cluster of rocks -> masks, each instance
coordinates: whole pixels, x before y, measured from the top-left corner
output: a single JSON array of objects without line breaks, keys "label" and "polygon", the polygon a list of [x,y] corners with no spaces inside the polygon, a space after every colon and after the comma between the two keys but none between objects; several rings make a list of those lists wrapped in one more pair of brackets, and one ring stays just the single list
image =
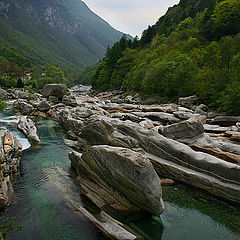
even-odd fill
[{"label": "cluster of rocks", "polygon": [[[62,124],[70,138],[64,142],[74,149],[69,155],[73,166],[76,170],[82,193],[98,207],[100,212],[109,213],[113,216],[121,216],[131,218],[141,218],[147,213],[158,215],[164,211],[164,205],[162,201],[161,184],[174,182],[170,180],[159,180],[169,178],[206,191],[213,195],[239,204],[240,196],[240,116],[228,116],[210,111],[206,105],[196,105],[197,101],[196,95],[185,98],[180,98],[178,104],[142,104],[139,95],[129,96],[120,91],[116,91],[77,96],[67,92],[64,86],[49,85],[44,87],[41,94],[36,94],[25,99],[18,99],[15,104],[16,110],[28,116],[52,117]],[[95,219],[97,223],[104,227]]]},{"label": "cluster of rocks", "polygon": [[34,123],[31,119],[31,117],[41,117],[45,118],[48,117],[52,117],[53,112],[52,107],[54,105],[63,102],[71,102],[65,94],[67,93],[67,89],[64,85],[60,84],[48,84],[42,89],[41,93],[31,93],[25,90],[17,90],[12,89],[13,94],[17,100],[14,102],[14,106],[15,112],[25,116],[19,117],[18,129],[22,131],[27,137],[31,145],[39,144],[40,140],[37,134],[37,130]]},{"label": "cluster of rocks", "polygon": [[[233,201],[239,201],[239,182],[234,178],[235,174],[228,171],[239,172],[240,168],[240,146],[238,142],[240,117],[234,116],[227,116],[209,111],[206,105],[195,105],[197,101],[196,96],[179,99],[179,104],[144,105],[125,103],[116,103],[116,94],[106,92],[91,96],[77,96],[70,94],[66,94],[66,87],[52,84],[43,88],[42,95],[35,94],[36,101],[29,99],[24,101],[25,105],[29,104],[33,109],[28,116],[50,116],[59,121],[68,132],[70,139],[65,140],[67,144],[79,152],[86,152],[96,145],[101,145],[102,151],[107,151],[108,146],[132,149],[128,156],[138,155],[139,151],[152,162],[154,169],[160,177],[171,178],[205,190],[216,196]],[[75,154],[70,156],[75,156],[73,165],[82,177],[81,167],[76,167],[76,156],[78,156],[79,163],[83,161],[81,155]],[[21,107],[23,100],[19,98],[15,105],[19,111],[25,111],[27,107]],[[90,177],[93,175],[89,169],[88,181],[94,182],[95,177]],[[43,102],[48,106],[45,110],[39,107]],[[132,209],[138,208],[145,209],[141,206],[135,206],[135,200]],[[98,198],[103,199],[106,194],[101,193]],[[93,198],[89,197],[94,203],[96,198],[96,193]],[[118,202],[110,205],[118,207]],[[99,203],[97,206],[101,207],[105,204]],[[108,183],[108,178],[103,181]],[[91,159],[88,163],[95,161]],[[131,215],[130,211],[127,215]]]},{"label": "cluster of rocks", "polygon": [[[137,219],[143,216],[147,212],[152,214],[159,215],[163,212],[164,208],[162,199],[161,184],[160,180],[149,158],[140,152],[123,147],[115,147],[108,145],[94,146],[83,154],[76,152],[69,153],[69,156],[78,173],[82,191],[86,197],[92,201],[101,210],[101,214],[108,223],[107,232],[119,239],[119,236],[123,234],[127,238],[136,239],[136,237],[124,229],[116,220],[111,218],[106,212],[111,212],[113,216],[117,215],[133,219]],[[32,145],[36,144],[40,141],[36,133],[36,128],[31,118],[34,117],[51,117],[64,124],[61,118],[65,118],[65,112],[70,112],[71,118],[67,120],[65,126],[68,126],[70,135],[73,128],[72,136],[74,140],[66,140],[66,143],[81,152],[85,146],[80,140],[76,141],[75,137],[77,137],[76,131],[80,131],[83,126],[80,119],[88,120],[92,115],[98,116],[101,110],[105,113],[102,115],[108,115],[108,112],[95,104],[96,99],[94,100],[90,97],[82,98],[68,93],[64,86],[56,84],[44,86],[40,94],[33,94],[26,92],[25,98],[18,98],[14,104],[15,111],[23,115],[19,120],[18,127],[28,138]],[[101,226],[100,228],[106,227],[106,222],[100,221],[91,217],[91,221],[98,222]],[[85,209],[80,210],[89,216]],[[100,99],[99,103],[104,104]]]},{"label": "cluster of rocks", "polygon": [[12,183],[18,173],[19,164],[22,151],[22,147],[21,145],[15,136],[9,133],[6,128],[1,127],[0,130],[0,209],[1,209],[5,208],[8,204],[9,203],[9,199],[12,193]]},{"label": "cluster of rocks", "polygon": [[[103,150],[109,146],[118,148],[131,149],[129,156],[141,154],[149,159],[160,177],[171,178],[176,181],[180,181],[192,186],[200,188],[218,197],[235,202],[239,202],[240,198],[240,182],[238,178],[240,171],[240,146],[232,136],[239,134],[238,123],[238,117],[220,115],[216,113],[209,112],[206,106],[202,104],[198,106],[194,105],[197,100],[195,96],[179,99],[179,104],[151,105],[140,105],[123,103],[119,104],[111,102],[111,99],[105,100],[105,98],[83,96],[77,98],[78,107],[67,107],[56,109],[58,119],[67,130],[71,139],[71,145],[76,149],[84,151],[91,151],[94,146],[99,145]],[[79,176],[82,176],[82,166],[76,164],[76,155],[73,166],[79,171]],[[83,161],[81,156],[77,154],[79,163]],[[225,119],[230,119],[227,127]],[[90,172],[87,179],[92,178]],[[70,154],[71,161],[72,159],[74,154]],[[92,158],[89,162],[96,161]],[[109,96],[107,92],[105,96]],[[218,125],[214,124],[218,121]]]}]

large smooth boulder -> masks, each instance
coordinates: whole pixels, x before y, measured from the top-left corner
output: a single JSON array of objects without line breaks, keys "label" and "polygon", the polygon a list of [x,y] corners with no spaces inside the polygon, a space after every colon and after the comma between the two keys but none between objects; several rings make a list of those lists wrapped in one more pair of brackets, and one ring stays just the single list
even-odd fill
[{"label": "large smooth boulder", "polygon": [[195,111],[195,113],[203,115],[206,115],[207,116],[208,107],[206,105],[202,104],[201,104],[198,106],[197,107]]},{"label": "large smooth boulder", "polygon": [[8,95],[7,91],[3,90],[5,89],[0,88],[0,98],[2,99],[6,99]]},{"label": "large smooth boulder", "polygon": [[[89,180],[103,190],[98,192],[101,198],[115,210],[120,210],[131,216],[136,211],[141,211],[143,210],[155,215],[160,215],[164,209],[161,190],[161,182],[150,161],[144,154],[125,148],[115,147],[104,145],[91,147],[87,152],[82,155],[75,152],[70,153],[69,156],[80,177]],[[101,204],[93,198],[91,200],[96,203],[99,207],[103,208],[101,201]],[[124,207],[125,202],[127,202],[128,208]],[[110,193],[110,196],[105,194],[100,195],[107,192]],[[117,198],[120,193],[121,199]],[[92,195],[89,193],[88,197]],[[123,198],[125,199],[123,203]]]},{"label": "large smooth boulder", "polygon": [[197,117],[201,115],[197,114],[195,114],[190,112],[178,111],[177,111],[173,113],[175,117],[176,117],[182,120],[186,120],[193,117]]},{"label": "large smooth boulder", "polygon": [[33,121],[29,118],[25,116],[21,116],[20,118],[17,126],[19,130],[21,130],[26,136],[31,144],[31,145],[35,145],[41,142],[37,134],[37,130],[35,125]]},{"label": "large smooth boulder", "polygon": [[229,127],[221,127],[220,125],[204,124],[204,128],[205,132],[214,133],[226,133],[224,132],[228,131],[232,129]]},{"label": "large smooth boulder", "polygon": [[214,124],[216,124],[222,126],[230,126],[234,125],[238,122],[240,122],[240,116],[217,116],[209,123]]},{"label": "large smooth boulder", "polygon": [[177,123],[173,124],[163,127],[162,132],[163,135],[169,138],[175,139],[192,138],[204,132],[204,128],[202,122],[197,118],[191,118],[191,119]]},{"label": "large smooth boulder", "polygon": [[57,97],[53,96],[49,96],[48,100],[54,104],[60,103],[59,102],[59,101]]},{"label": "large smooth boulder", "polygon": [[[176,104],[166,104],[162,105],[145,105],[141,106],[143,112],[161,112],[172,113],[176,111],[177,111],[178,108]],[[139,110],[139,107],[138,108]]]},{"label": "large smooth boulder", "polygon": [[49,101],[43,100],[42,101],[38,103],[37,107],[39,111],[43,112],[47,112],[50,108],[50,104],[47,102]]},{"label": "large smooth boulder", "polygon": [[41,91],[41,93],[42,93],[44,97],[54,96],[58,98],[58,99],[62,99],[65,94],[67,90],[67,89],[64,85],[60,84],[48,84],[46,85],[45,85]]},{"label": "large smooth boulder", "polygon": [[192,96],[179,98],[179,105],[183,107],[190,108],[195,104],[197,100],[197,96],[195,95]]},{"label": "large smooth boulder", "polygon": [[25,115],[29,115],[32,111],[33,113],[34,107],[32,105],[23,100],[18,100],[18,102],[17,100],[15,104],[14,102],[14,106],[19,110],[21,114]]}]

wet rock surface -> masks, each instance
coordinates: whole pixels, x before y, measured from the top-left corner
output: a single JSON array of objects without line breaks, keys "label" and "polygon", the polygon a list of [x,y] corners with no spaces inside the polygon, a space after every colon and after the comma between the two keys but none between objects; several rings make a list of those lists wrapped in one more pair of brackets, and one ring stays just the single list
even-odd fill
[{"label": "wet rock surface", "polygon": [[20,116],[20,117],[17,128],[22,131],[26,136],[31,144],[31,145],[35,145],[41,142],[37,134],[37,130],[35,125],[33,121],[29,118],[25,116]]},{"label": "wet rock surface", "polygon": [[22,147],[21,145],[15,136],[9,133],[6,129],[1,127],[0,130],[0,209],[4,209],[9,203],[10,198],[12,193],[12,183],[17,175],[19,169],[20,159],[22,151]]},{"label": "wet rock surface", "polygon": [[[92,146],[84,155],[74,152],[70,153],[69,156],[81,179],[86,179],[80,181],[80,183],[91,200],[99,207],[104,210],[112,207],[116,211],[120,211],[125,216],[136,218],[137,212],[146,211],[155,215],[160,215],[164,209],[161,192],[161,182],[149,159],[140,152],[135,151],[125,148],[115,147],[104,145]],[[91,181],[87,185],[81,184],[87,181]],[[97,187],[101,191],[94,191]],[[94,189],[90,188],[94,186]]]}]

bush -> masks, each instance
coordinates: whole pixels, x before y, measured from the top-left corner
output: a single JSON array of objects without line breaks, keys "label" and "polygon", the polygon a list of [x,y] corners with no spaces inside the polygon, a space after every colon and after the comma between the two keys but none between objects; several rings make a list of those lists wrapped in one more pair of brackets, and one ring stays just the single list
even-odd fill
[{"label": "bush", "polygon": [[226,88],[222,93],[218,101],[220,107],[219,108],[220,111],[224,111],[230,114],[235,114],[233,115],[240,114],[240,81],[234,81],[230,83],[229,83]]},{"label": "bush", "polygon": [[16,79],[9,76],[0,76],[0,86],[4,88],[9,88],[14,87],[15,89],[17,85],[17,81]]},{"label": "bush", "polygon": [[3,111],[6,107],[7,104],[0,98],[0,111]]},{"label": "bush", "polygon": [[15,224],[16,218],[14,217],[10,218],[8,217],[4,219],[1,219],[1,222],[4,223],[0,225],[0,231],[2,234],[3,239],[6,240],[7,238],[8,233],[11,231],[17,231],[17,232],[22,230],[22,226],[18,225],[20,226],[15,226]]}]

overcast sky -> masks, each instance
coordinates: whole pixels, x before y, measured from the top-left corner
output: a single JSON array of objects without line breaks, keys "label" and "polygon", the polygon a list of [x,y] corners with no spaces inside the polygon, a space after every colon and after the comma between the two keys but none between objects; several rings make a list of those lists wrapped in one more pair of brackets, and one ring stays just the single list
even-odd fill
[{"label": "overcast sky", "polygon": [[168,7],[172,6],[180,1],[178,0],[82,0],[87,4],[90,9],[109,23],[115,28],[125,33],[131,34],[133,36],[139,35],[137,36],[141,37],[141,32],[149,26],[147,25],[153,25],[158,19],[161,16],[167,11]]}]

